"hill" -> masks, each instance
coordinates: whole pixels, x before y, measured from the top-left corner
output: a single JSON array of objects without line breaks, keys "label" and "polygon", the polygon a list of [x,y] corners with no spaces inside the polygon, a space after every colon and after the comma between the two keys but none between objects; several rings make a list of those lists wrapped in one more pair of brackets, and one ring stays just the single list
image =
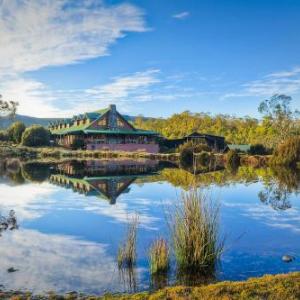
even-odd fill
[{"label": "hill", "polygon": [[[10,126],[13,122],[19,121],[24,123],[27,127],[32,125],[34,124],[41,125],[47,127],[49,123],[55,121],[60,120],[60,118],[40,118],[22,115],[17,114],[14,119],[8,118],[2,119],[0,122],[0,128],[6,128]],[[133,116],[124,115],[124,117],[128,120],[132,122],[134,122],[136,118],[137,117]],[[149,120],[150,118],[145,117],[141,118],[145,121]]]}]

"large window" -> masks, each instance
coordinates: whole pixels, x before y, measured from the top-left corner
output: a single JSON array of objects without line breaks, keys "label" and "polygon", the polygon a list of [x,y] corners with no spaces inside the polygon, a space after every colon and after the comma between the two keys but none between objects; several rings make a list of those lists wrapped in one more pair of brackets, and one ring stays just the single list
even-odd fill
[{"label": "large window", "polygon": [[99,119],[98,124],[100,126],[106,126],[107,124],[106,118],[104,118],[100,120]]}]

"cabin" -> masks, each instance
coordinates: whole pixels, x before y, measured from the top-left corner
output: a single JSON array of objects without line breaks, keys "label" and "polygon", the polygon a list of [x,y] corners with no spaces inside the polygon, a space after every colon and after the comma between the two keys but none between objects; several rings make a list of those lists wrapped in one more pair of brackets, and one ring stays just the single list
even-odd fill
[{"label": "cabin", "polygon": [[193,132],[193,133],[182,138],[178,139],[164,139],[161,144],[169,148],[176,148],[185,143],[190,141],[194,143],[204,144],[208,146],[213,150],[217,152],[223,152],[227,149],[227,145],[224,137],[209,134],[205,134],[196,132]]},{"label": "cabin", "polygon": [[54,144],[73,149],[99,150],[108,151],[119,151],[134,152],[136,151],[152,153],[157,153],[159,149],[156,132],[137,129],[116,110],[116,105],[110,105],[108,108],[88,113],[84,113],[73,117],[73,118],[56,121],[49,124],[49,129],[51,133]]}]

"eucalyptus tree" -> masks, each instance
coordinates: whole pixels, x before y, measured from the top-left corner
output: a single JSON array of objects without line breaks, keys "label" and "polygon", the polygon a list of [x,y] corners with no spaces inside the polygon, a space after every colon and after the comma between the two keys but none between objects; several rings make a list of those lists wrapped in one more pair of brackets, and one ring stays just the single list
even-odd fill
[{"label": "eucalyptus tree", "polygon": [[291,105],[292,97],[282,94],[276,94],[272,96],[272,97],[261,102],[259,106],[258,111],[264,115],[263,123],[265,127],[269,127],[270,131],[269,139],[268,143],[273,147],[280,143],[285,139],[290,136],[295,134],[299,134],[300,127],[299,126],[299,115],[300,115],[298,110],[292,110]]},{"label": "eucalyptus tree", "polygon": [[2,95],[0,95],[0,127],[2,127],[2,121],[5,119],[10,118],[14,118],[16,114],[17,108],[19,104],[18,102],[10,100],[7,100],[3,99]]}]

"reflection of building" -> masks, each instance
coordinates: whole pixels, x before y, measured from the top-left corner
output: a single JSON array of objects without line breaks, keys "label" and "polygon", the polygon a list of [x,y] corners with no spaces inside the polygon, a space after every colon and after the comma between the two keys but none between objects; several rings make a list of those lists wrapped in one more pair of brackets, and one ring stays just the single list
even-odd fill
[{"label": "reflection of building", "polygon": [[137,177],[135,176],[122,176],[96,177],[92,178],[85,177],[81,179],[76,178],[68,177],[64,175],[52,175],[50,178],[50,182],[54,184],[68,188],[70,188],[75,192],[77,192],[86,196],[98,196],[107,200],[112,204],[115,204],[117,198],[120,194],[129,192],[129,186],[134,182]]},{"label": "reflection of building", "polygon": [[101,159],[101,160],[75,161],[66,162],[57,165],[57,170],[61,173],[73,176],[85,176],[89,177],[94,176],[123,175],[136,175],[145,174],[157,171],[158,167],[158,161],[152,160],[146,160],[118,159],[113,159],[105,160]]},{"label": "reflection of building", "polygon": [[50,176],[50,181],[51,183],[71,189],[86,196],[97,196],[108,200],[111,204],[115,204],[116,200],[120,194],[129,192],[129,187],[138,177],[147,175],[148,174],[154,174],[158,169],[158,162],[151,160],[133,161],[135,160],[95,160],[93,161],[73,161],[57,165],[56,169],[57,173]]},{"label": "reflection of building", "polygon": [[157,134],[154,132],[136,129],[122,115],[117,112],[115,105],[111,105],[109,108],[79,115],[72,118],[54,122],[49,124],[49,128],[54,139],[57,144],[67,147],[78,148],[83,148],[89,150],[127,151],[141,151],[153,153],[157,153],[159,149],[156,140]]}]

